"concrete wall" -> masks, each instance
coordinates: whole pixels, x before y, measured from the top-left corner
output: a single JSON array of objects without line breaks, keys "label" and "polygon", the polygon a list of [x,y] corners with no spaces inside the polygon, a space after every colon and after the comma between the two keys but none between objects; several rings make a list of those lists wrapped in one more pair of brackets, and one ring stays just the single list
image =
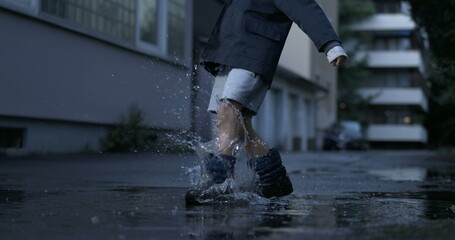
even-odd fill
[{"label": "concrete wall", "polygon": [[311,55],[312,48],[315,48],[314,45],[308,36],[295,24],[293,24],[290,31],[283,50],[281,57],[279,61],[279,67],[283,68],[296,74],[303,78],[308,80],[312,79],[312,73],[311,69],[313,65]]},{"label": "concrete wall", "polygon": [[87,36],[5,10],[0,8],[0,28],[4,32],[0,40],[0,115],[104,124],[112,124],[118,122],[120,114],[126,113],[131,104],[137,104],[147,115],[146,122],[149,127],[179,129],[189,129],[191,113],[190,108],[191,81],[188,75],[192,69],[170,64]]},{"label": "concrete wall", "polygon": [[[323,130],[330,126],[337,118],[337,68],[332,67],[328,62],[324,53],[318,52],[316,48],[312,48],[312,57],[313,61],[312,70],[312,79],[318,84],[328,90],[328,93],[320,97],[317,106],[317,122],[316,127],[320,135]],[[325,12],[335,30],[338,30],[338,1],[330,0],[317,0]]]},{"label": "concrete wall", "polygon": [[[192,87],[192,28],[191,13],[188,17],[185,46],[187,59],[181,61],[187,65],[180,65],[146,55],[134,50],[126,48],[28,16],[5,9],[0,6],[0,127],[14,127],[25,128],[23,148],[0,149],[8,154],[53,153],[79,152],[85,150],[96,150],[100,148],[99,139],[107,135],[107,126],[118,123],[121,115],[126,115],[131,105],[136,105],[146,114],[145,124],[151,128],[186,130],[191,130],[192,105],[191,101]],[[188,4],[188,12],[192,11],[191,4]]]},{"label": "concrete wall", "polygon": [[25,128],[23,143],[23,148],[14,148],[4,149],[5,153],[9,155],[34,154],[59,153],[65,153],[89,151],[94,151],[100,149],[100,138],[107,136],[107,128],[101,125],[83,124],[78,124],[71,122],[54,121],[34,119],[12,118],[1,117],[0,120],[0,126],[5,126],[17,128]]}]

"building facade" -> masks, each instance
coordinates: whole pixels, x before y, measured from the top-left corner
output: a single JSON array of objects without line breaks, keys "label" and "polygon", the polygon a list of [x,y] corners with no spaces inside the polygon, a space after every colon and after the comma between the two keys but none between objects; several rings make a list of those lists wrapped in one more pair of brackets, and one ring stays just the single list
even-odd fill
[{"label": "building facade", "polygon": [[427,141],[427,132],[422,123],[424,114],[428,111],[428,101],[423,90],[425,74],[424,54],[425,46],[423,36],[410,16],[410,6],[406,1],[394,0],[373,0],[377,12],[370,18],[353,25],[351,29],[355,31],[369,34],[371,40],[361,46],[359,57],[366,57],[370,73],[369,77],[363,81],[360,94],[365,97],[371,97],[370,105],[365,111],[370,123],[367,133],[368,139],[373,146],[398,147],[422,147]]},{"label": "building facade", "polygon": [[1,151],[11,155],[37,153],[64,153],[100,149],[100,138],[107,135],[108,127],[118,123],[121,115],[126,115],[133,104],[144,112],[146,125],[151,128],[175,130],[191,130],[191,103],[192,83],[190,77],[192,70],[192,0],[133,0],[129,1],[107,0],[82,1],[76,0],[0,0],[0,121]]},{"label": "building facade", "polygon": [[[337,70],[328,63],[325,54],[318,52],[313,43],[303,31],[294,24],[291,29],[281,57],[276,75],[270,91],[266,97],[262,108],[253,123],[259,132],[272,147],[277,147],[285,151],[301,151],[322,149],[323,131],[336,121],[337,113]],[[338,1],[328,0],[317,0],[329,19],[334,28],[338,29]]]},{"label": "building facade", "polygon": [[[253,124],[258,133],[266,140],[270,147],[276,147],[284,151],[300,151],[322,149],[322,143],[323,131],[335,121],[337,113],[336,92],[337,69],[329,65],[324,54],[318,52],[311,40],[295,25],[293,25],[284,48],[274,80],[270,90],[267,94],[257,116],[253,118]],[[201,0],[195,5],[194,24],[196,49],[202,49],[209,36],[219,14],[223,1]],[[199,76],[196,80],[198,89],[195,99],[200,107],[196,109],[197,121],[195,121],[197,126],[196,132],[207,140],[214,136],[213,130],[208,135],[207,130],[213,128],[210,115],[206,111],[213,81],[213,77],[203,70],[197,69],[195,75]],[[335,28],[338,26],[338,1],[330,0],[317,0],[324,10]]]},{"label": "building facade", "polygon": [[[0,0],[0,85],[0,152],[10,155],[78,152],[87,150],[100,151],[100,139],[106,136],[110,127],[118,123],[122,115],[126,115],[131,106],[137,106],[145,115],[145,125],[152,129],[186,132],[193,132],[204,142],[214,137],[213,116],[206,111],[214,78],[198,66],[199,55],[209,37],[223,4],[224,0],[130,0]],[[317,148],[321,145],[322,131],[336,120],[336,70],[328,64],[324,54],[318,53],[312,42],[298,27],[293,26],[284,50],[272,88],[266,98],[254,125],[271,145],[286,151],[300,151]],[[319,0],[335,28],[337,25],[337,0]]]}]

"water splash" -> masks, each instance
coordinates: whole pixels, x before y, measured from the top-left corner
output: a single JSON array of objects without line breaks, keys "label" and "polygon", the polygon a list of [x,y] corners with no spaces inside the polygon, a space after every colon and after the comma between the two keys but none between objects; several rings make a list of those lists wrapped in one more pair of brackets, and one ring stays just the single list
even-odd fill
[{"label": "water splash", "polygon": [[236,146],[236,163],[234,169],[234,176],[219,184],[210,184],[210,178],[205,166],[206,166],[206,162],[216,154],[216,140],[204,143],[194,141],[193,145],[198,159],[197,165],[186,169],[185,173],[189,175],[192,188],[196,188],[200,190],[200,195],[197,199],[198,202],[202,204],[223,203],[248,203],[269,202],[269,200],[261,197],[258,195],[255,183],[256,179],[256,174],[248,165],[248,158],[245,149],[240,145]]}]

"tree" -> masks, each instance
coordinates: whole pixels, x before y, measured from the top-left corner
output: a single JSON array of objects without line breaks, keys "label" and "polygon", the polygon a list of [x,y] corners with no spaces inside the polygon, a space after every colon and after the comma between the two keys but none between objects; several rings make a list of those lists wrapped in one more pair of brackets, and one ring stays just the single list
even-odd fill
[{"label": "tree", "polygon": [[358,90],[362,86],[362,82],[369,74],[367,67],[367,63],[366,59],[359,60],[356,56],[360,46],[369,40],[369,35],[364,33],[354,32],[349,27],[354,23],[362,20],[371,16],[376,12],[374,6],[370,1],[352,0],[340,0],[340,30],[339,30],[341,39],[345,42],[355,43],[352,49],[348,49],[348,54],[351,58],[346,64],[341,66],[339,70],[338,87],[338,119],[343,120],[356,120],[362,122],[365,126],[368,122],[366,116],[362,113],[364,108],[367,107],[371,99],[365,99],[360,95]]},{"label": "tree", "polygon": [[436,1],[420,0],[410,0],[412,8],[412,15],[422,31],[427,33],[430,51],[429,77],[427,81],[429,101],[429,112],[427,118],[426,124],[429,134],[429,142],[434,147],[455,147],[455,46],[455,8],[455,1],[451,0],[440,0]]}]

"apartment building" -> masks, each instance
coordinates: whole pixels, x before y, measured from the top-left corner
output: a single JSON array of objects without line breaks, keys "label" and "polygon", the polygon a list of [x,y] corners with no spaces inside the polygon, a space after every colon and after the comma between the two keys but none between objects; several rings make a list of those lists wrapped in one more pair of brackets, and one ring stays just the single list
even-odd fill
[{"label": "apartment building", "polygon": [[392,148],[413,147],[422,147],[427,141],[427,132],[422,123],[423,117],[428,110],[428,101],[424,93],[423,88],[425,74],[424,51],[425,47],[421,32],[417,30],[416,25],[410,15],[410,6],[407,1],[393,0],[373,0],[376,10],[375,15],[364,21],[354,24],[351,29],[360,32],[369,34],[371,38],[369,42],[361,46],[362,51],[359,55],[367,58],[370,76],[362,82],[361,95],[372,98],[370,105],[365,111],[370,123],[367,133],[368,139],[373,146]]}]

